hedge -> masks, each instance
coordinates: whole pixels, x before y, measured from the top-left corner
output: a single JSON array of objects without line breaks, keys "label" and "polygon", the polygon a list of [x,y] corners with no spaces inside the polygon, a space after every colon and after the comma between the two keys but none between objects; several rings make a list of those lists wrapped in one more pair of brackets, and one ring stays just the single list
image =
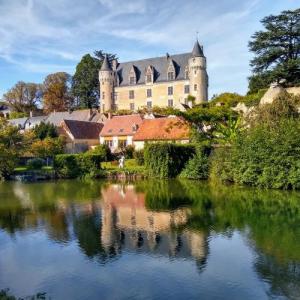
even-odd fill
[{"label": "hedge", "polygon": [[103,155],[89,154],[66,154],[56,155],[54,161],[54,168],[56,175],[60,178],[69,178],[86,177],[95,178],[101,176],[101,163],[103,160]]},{"label": "hedge", "polygon": [[145,165],[147,172],[150,176],[162,178],[168,178],[175,177],[181,172],[184,167],[186,163],[195,153],[195,147],[192,145],[186,145],[171,143],[153,143],[145,145],[144,157],[145,161]]}]

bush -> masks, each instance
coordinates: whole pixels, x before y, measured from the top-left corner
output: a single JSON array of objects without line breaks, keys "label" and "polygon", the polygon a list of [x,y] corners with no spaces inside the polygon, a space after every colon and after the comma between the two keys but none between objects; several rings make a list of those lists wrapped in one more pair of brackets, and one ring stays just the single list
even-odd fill
[{"label": "bush", "polygon": [[144,165],[144,151],[142,150],[138,150],[134,152],[133,155],[134,158],[137,164],[137,165],[142,166],[140,165]]},{"label": "bush", "polygon": [[39,170],[45,165],[45,161],[43,159],[39,158],[34,158],[27,161],[27,167],[30,169],[35,170]]},{"label": "bush", "polygon": [[85,153],[87,154],[68,154],[56,155],[54,161],[54,168],[56,173],[58,177],[63,178],[67,178],[86,177],[95,178],[101,176],[101,162],[103,161],[103,157],[100,155],[91,154]]},{"label": "bush", "polygon": [[213,160],[212,177],[216,178],[218,177],[226,181],[232,181],[239,184],[268,188],[285,189],[300,189],[300,138],[299,134],[300,128],[300,122],[296,119],[282,119],[276,123],[276,126],[271,127],[266,123],[258,125],[240,134],[229,151],[222,151],[218,155],[214,155]]},{"label": "bush", "polygon": [[144,153],[145,165],[146,169],[150,176],[156,176],[154,177],[164,178],[175,177],[181,172],[184,167],[186,163],[195,153],[195,147],[192,145],[184,145],[172,143],[156,143],[146,145]]},{"label": "bush", "polygon": [[125,158],[130,159],[134,158],[133,157],[134,151],[134,147],[132,145],[128,145],[125,149]]},{"label": "bush", "polygon": [[206,146],[201,146],[196,149],[196,153],[187,163],[182,171],[180,175],[181,178],[194,179],[208,179],[209,173],[209,157],[211,150],[211,148]]},{"label": "bush", "polygon": [[113,157],[113,156],[110,149],[108,145],[104,144],[100,144],[102,145],[98,145],[93,149],[89,151],[88,150],[88,154],[98,155],[102,157],[102,161],[111,161]]}]

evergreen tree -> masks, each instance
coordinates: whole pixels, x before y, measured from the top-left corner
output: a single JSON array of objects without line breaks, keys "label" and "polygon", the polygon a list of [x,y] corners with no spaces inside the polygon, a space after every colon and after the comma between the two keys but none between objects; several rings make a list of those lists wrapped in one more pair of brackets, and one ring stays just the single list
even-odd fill
[{"label": "evergreen tree", "polygon": [[268,87],[270,83],[275,81],[277,82],[284,81],[286,85],[300,84],[300,8],[293,11],[284,11],[279,15],[275,16],[271,15],[266,17],[261,21],[266,30],[256,32],[252,37],[252,39],[249,43],[249,50],[255,53],[255,57],[251,61],[251,65],[253,68],[253,75],[249,79],[249,87],[251,92],[255,92],[259,89]]}]

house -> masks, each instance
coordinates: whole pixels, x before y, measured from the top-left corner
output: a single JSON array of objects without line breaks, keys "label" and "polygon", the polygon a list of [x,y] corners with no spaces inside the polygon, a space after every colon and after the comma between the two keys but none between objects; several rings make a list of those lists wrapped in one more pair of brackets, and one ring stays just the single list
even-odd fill
[{"label": "house", "polygon": [[112,116],[112,118],[106,121],[102,130],[100,134],[100,144],[107,144],[114,153],[119,149],[121,149],[129,145],[133,145],[133,137],[141,124],[142,124],[143,120],[142,116],[138,114],[131,114],[133,115],[128,115]]},{"label": "house", "polygon": [[10,125],[18,127],[21,130],[25,130],[26,123],[28,119],[28,117],[22,117],[24,118],[9,119],[8,122]]},{"label": "house", "polygon": [[36,117],[30,116],[32,117],[27,118],[25,125],[25,130],[32,129],[36,126],[41,124],[41,123],[46,121],[47,117],[48,116],[34,116]]},{"label": "house", "polygon": [[73,120],[63,120],[58,128],[59,134],[65,136],[66,140],[66,153],[78,153],[86,151],[98,145],[99,145],[99,135],[103,127],[103,123],[90,122]]},{"label": "house", "polygon": [[166,142],[189,143],[189,138],[190,130],[188,125],[182,119],[178,117],[171,116],[161,118],[144,120],[135,134],[133,138],[134,147],[137,150],[143,149],[145,142],[159,142],[161,141]]},{"label": "house", "polygon": [[119,63],[115,58],[111,63],[106,56],[100,69],[99,75],[101,111],[106,112],[112,110],[119,110],[123,109],[127,110],[136,111],[141,108],[146,107],[150,109],[154,106],[165,107],[173,107],[179,109],[184,109],[184,106],[189,106],[188,95],[194,96],[196,104],[208,101],[208,80],[206,58],[203,51],[203,47],[196,41],[191,52],[173,55],[167,54],[164,56]]},{"label": "house", "polygon": [[8,107],[9,106],[4,103],[6,102],[0,102],[0,117],[3,117],[8,119],[11,112],[11,109]]},{"label": "house", "polygon": [[58,127],[63,121],[64,120],[72,120],[90,122],[95,122],[102,123],[106,121],[106,117],[105,115],[100,113],[96,110],[88,109],[83,109],[85,110],[80,110],[57,112],[51,112],[46,120],[46,122],[54,125]]}]

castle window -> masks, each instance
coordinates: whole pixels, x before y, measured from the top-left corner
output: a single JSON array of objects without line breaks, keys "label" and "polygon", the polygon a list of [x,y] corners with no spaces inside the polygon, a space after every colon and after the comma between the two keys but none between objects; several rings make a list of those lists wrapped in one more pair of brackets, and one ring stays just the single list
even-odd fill
[{"label": "castle window", "polygon": [[194,84],[194,91],[197,91],[197,84]]},{"label": "castle window", "polygon": [[185,74],[185,79],[189,79],[189,72],[187,68],[186,67]]},{"label": "castle window", "polygon": [[130,85],[136,84],[135,83],[135,77],[130,77]]},{"label": "castle window", "polygon": [[174,80],[174,72],[168,72],[168,80]]},{"label": "castle window", "polygon": [[102,99],[105,99],[105,92],[102,92]]},{"label": "castle window", "polygon": [[146,81],[147,83],[151,83],[152,81],[152,75],[151,74],[146,76]]},{"label": "castle window", "polygon": [[147,95],[148,99],[150,97],[152,97],[152,90],[151,89],[147,89]]},{"label": "castle window", "polygon": [[129,99],[134,99],[134,90],[130,90],[129,93]]},{"label": "castle window", "polygon": [[168,95],[173,95],[173,87],[168,87]]},{"label": "castle window", "polygon": [[130,103],[130,110],[134,111],[133,110],[135,109],[135,107],[134,103]]},{"label": "castle window", "polygon": [[187,94],[190,92],[189,85],[185,85],[184,88],[184,93]]},{"label": "castle window", "polygon": [[152,101],[147,101],[147,107],[148,109],[152,108]]},{"label": "castle window", "polygon": [[173,107],[173,99],[169,99],[168,101],[168,105],[169,107]]}]

